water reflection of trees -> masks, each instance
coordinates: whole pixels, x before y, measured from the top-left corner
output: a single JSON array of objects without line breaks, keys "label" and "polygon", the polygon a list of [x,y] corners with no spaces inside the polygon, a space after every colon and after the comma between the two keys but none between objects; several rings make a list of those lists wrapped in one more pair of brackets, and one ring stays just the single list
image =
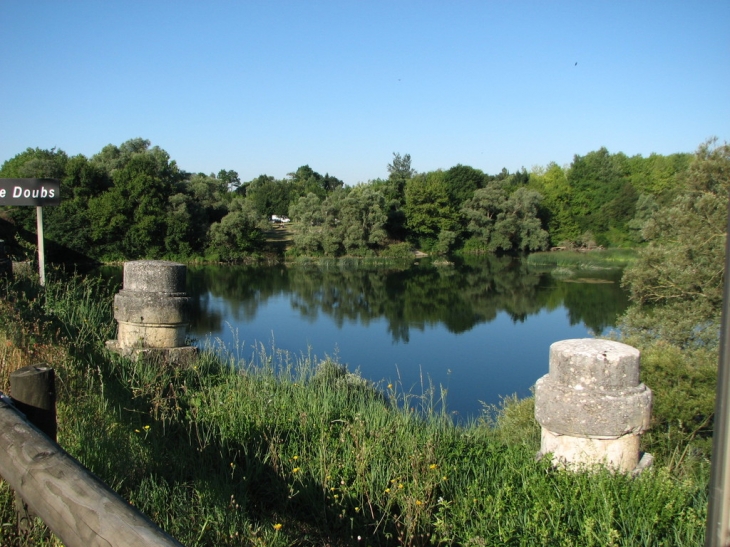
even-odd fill
[{"label": "water reflection of trees", "polygon": [[[552,310],[562,305],[567,308],[571,324],[581,323],[598,333],[614,325],[617,317],[626,307],[627,297],[613,277],[610,283],[581,283],[557,281],[547,274],[530,270],[524,261],[503,257],[488,256],[447,265],[437,265],[429,262],[382,265],[370,265],[343,261],[285,267],[237,266],[216,266],[190,267],[188,274],[188,289],[193,301],[194,332],[219,332],[225,317],[248,321],[254,320],[259,305],[271,298],[286,295],[304,320],[315,322],[321,313],[329,316],[339,327],[349,321],[367,326],[371,321],[384,319],[394,341],[408,342],[410,330],[441,323],[450,331],[456,333],[466,332],[478,324],[494,320],[499,313],[506,313],[516,323],[545,309]],[[213,307],[212,298],[221,301]]]},{"label": "water reflection of trees", "polygon": [[628,306],[628,293],[620,288],[619,279],[615,277],[607,279],[608,283],[597,286],[594,279],[586,280],[586,282],[569,282],[563,283],[563,304],[568,311],[569,320],[571,325],[582,323],[597,334],[615,326],[618,316],[625,311]]}]

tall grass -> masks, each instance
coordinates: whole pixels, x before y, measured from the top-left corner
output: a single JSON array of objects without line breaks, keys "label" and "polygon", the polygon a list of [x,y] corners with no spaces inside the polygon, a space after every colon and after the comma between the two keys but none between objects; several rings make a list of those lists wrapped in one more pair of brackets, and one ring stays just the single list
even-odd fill
[{"label": "tall grass", "polygon": [[568,271],[622,268],[636,260],[636,250],[617,248],[615,249],[606,249],[587,252],[571,251],[567,250],[563,251],[543,252],[531,253],[527,258],[527,263],[531,266],[536,267],[557,268]]},{"label": "tall grass", "polygon": [[[678,474],[661,459],[654,468],[633,479],[598,469],[574,474],[553,469],[548,459],[535,461],[540,435],[532,417],[531,401],[509,400],[472,422],[455,426],[440,403],[441,391],[430,388],[419,394],[405,392],[399,384],[373,385],[331,359],[321,359],[306,353],[296,355],[261,346],[230,348],[214,345],[201,351],[198,360],[183,367],[163,362],[134,362],[105,352],[103,341],[113,330],[110,305],[111,292],[87,279],[72,279],[33,293],[16,285],[12,300],[21,309],[25,298],[40,298],[36,310],[53,329],[41,331],[45,343],[65,348],[57,364],[60,382],[59,443],[185,545],[575,545],[697,545],[703,542],[708,466],[697,465],[693,474]],[[1,487],[2,544],[22,544],[9,531],[12,514]],[[99,290],[96,298],[84,297]]]}]

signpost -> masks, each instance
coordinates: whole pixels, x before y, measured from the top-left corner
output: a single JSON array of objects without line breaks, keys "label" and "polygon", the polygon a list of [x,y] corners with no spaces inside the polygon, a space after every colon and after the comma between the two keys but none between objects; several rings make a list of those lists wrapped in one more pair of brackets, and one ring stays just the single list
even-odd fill
[{"label": "signpost", "polygon": [[33,178],[17,179],[0,178],[0,206],[35,206],[37,214],[37,227],[38,249],[40,282],[43,287],[45,283],[45,263],[42,206],[60,206],[60,181],[56,179],[37,179]]}]

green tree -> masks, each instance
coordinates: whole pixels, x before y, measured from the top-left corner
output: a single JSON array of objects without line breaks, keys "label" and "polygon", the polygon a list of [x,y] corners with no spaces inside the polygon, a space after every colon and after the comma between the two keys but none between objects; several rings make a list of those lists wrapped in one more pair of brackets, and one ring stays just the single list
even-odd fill
[{"label": "green tree", "polygon": [[476,191],[473,198],[465,202],[462,211],[469,221],[468,228],[471,233],[482,241],[484,246],[489,252],[518,250],[523,251],[533,251],[546,249],[548,242],[548,234],[543,228],[538,214],[542,196],[534,190],[522,186],[508,196],[506,182],[492,182],[485,188]]},{"label": "green tree", "polygon": [[523,252],[544,250],[548,244],[548,234],[542,227],[538,214],[542,197],[539,193],[523,186],[514,191],[508,199],[495,229],[502,239],[511,243],[511,248]]},{"label": "green tree", "polygon": [[209,242],[208,251],[221,260],[234,261],[241,259],[263,246],[265,239],[264,233],[268,228],[267,222],[253,207],[251,203],[241,197],[235,197],[231,203],[229,212],[218,222],[211,224],[209,231]]},{"label": "green tree", "polygon": [[193,195],[181,192],[172,195],[168,199],[167,216],[166,221],[165,254],[174,257],[186,257],[203,252],[206,242],[206,236],[210,225],[209,218],[205,210]]},{"label": "green tree", "polygon": [[386,210],[388,218],[386,225],[386,229],[391,238],[398,240],[402,240],[406,238],[407,233],[406,224],[406,216],[403,209],[405,202],[405,191],[406,183],[415,175],[415,171],[411,166],[411,158],[410,154],[403,155],[394,152],[392,163],[388,164],[387,169],[389,174],[388,178],[383,184],[383,192],[386,202]]},{"label": "green tree", "polygon": [[406,226],[411,237],[419,243],[423,248],[430,249],[438,241],[439,235],[443,230],[457,232],[459,228],[459,213],[451,206],[445,182],[445,173],[441,171],[434,171],[424,174],[419,174],[408,180],[405,189],[405,203],[404,210],[406,217]]},{"label": "green tree", "polygon": [[92,157],[91,161],[102,167],[108,174],[113,175],[115,170],[125,166],[134,155],[147,153],[150,149],[151,141],[140,138],[135,138],[124,142],[119,146],[111,144],[107,145],[97,154]]},{"label": "green tree", "polygon": [[629,229],[631,237],[634,242],[641,243],[645,241],[644,234],[644,229],[648,222],[659,209],[659,205],[654,196],[646,194],[641,194],[636,202],[634,218],[627,225]]},{"label": "green tree", "polygon": [[[49,247],[49,260],[66,260],[72,257],[68,256],[69,250],[94,258],[98,258],[91,235],[89,209],[89,200],[107,191],[111,184],[109,175],[82,155],[71,157],[66,163],[64,176],[61,181],[61,202],[58,207],[46,208],[44,219],[46,238],[52,243]],[[56,244],[66,249],[56,248]],[[79,255],[75,259],[82,259]],[[62,253],[67,255],[63,258]]]},{"label": "green tree", "polygon": [[669,207],[659,209],[644,226],[643,235],[649,242],[641,251],[635,264],[626,270],[623,283],[629,290],[634,304],[624,318],[622,330],[628,334],[640,335],[650,339],[662,339],[680,347],[717,346],[723,294],[725,244],[730,183],[730,146],[711,140],[700,146],[684,178],[682,192]]},{"label": "green tree", "polygon": [[565,170],[553,162],[545,168],[535,168],[530,176],[530,187],[539,192],[544,198],[542,203],[547,229],[553,245],[558,245],[564,242],[575,242],[582,232],[572,209],[573,190],[567,179]]},{"label": "green tree", "polygon": [[385,226],[387,222],[386,204],[384,195],[370,185],[358,185],[348,192],[344,200],[341,213],[341,220],[340,224],[343,237],[343,244],[349,253],[365,249],[374,249],[383,245],[387,237]]},{"label": "green tree", "polygon": [[[78,255],[74,256],[68,251],[72,251],[93,257],[87,213],[87,204],[89,197],[103,191],[107,187],[108,181],[104,172],[92,166],[84,156],[77,156],[70,158],[61,150],[46,150],[30,148],[5,162],[0,170],[0,176],[4,178],[53,178],[61,180],[61,205],[44,208],[44,227],[45,237],[48,242],[46,246],[46,258],[50,260],[82,260],[84,256]],[[36,213],[33,207],[6,207],[2,215],[17,226],[32,233],[36,232]],[[2,236],[11,241],[14,233],[7,233]]]},{"label": "green tree", "polygon": [[360,185],[353,188],[335,191],[322,200],[313,193],[301,198],[290,207],[290,215],[297,224],[297,232],[294,238],[295,245],[303,252],[336,256],[346,253],[358,255],[376,250],[385,243],[386,237],[385,225],[387,218],[385,211],[385,199],[382,192],[370,185]]},{"label": "green tree", "polygon": [[480,170],[467,166],[458,164],[445,172],[445,183],[448,195],[452,206],[458,210],[465,200],[472,198],[476,190],[485,186],[486,182],[484,173]]},{"label": "green tree", "polygon": [[4,162],[0,171],[1,178],[49,178],[62,179],[65,174],[65,168],[68,161],[68,156],[64,151],[55,149],[47,150],[36,148],[28,148],[23,152]]},{"label": "green tree", "polygon": [[234,194],[229,191],[230,185],[229,179],[211,176],[207,176],[203,174],[196,174],[189,178],[189,180],[182,184],[180,189],[191,197],[196,206],[203,211],[208,225],[220,221],[228,212],[228,205]]},{"label": "green tree", "polygon": [[415,172],[411,165],[411,158],[410,154],[403,155],[393,152],[393,159],[392,163],[388,164],[387,169],[389,173],[389,180],[397,181],[401,186],[405,184],[405,182],[414,176]]},{"label": "green tree", "polygon": [[241,186],[241,181],[237,172],[233,170],[225,170],[223,169],[218,172],[217,178],[225,183],[227,188],[231,191],[237,190]]},{"label": "green tree", "polygon": [[[625,227],[625,223],[632,219],[634,214],[631,204],[621,201],[626,190],[626,184],[630,184],[630,174],[628,158],[622,153],[610,154],[605,147],[584,156],[576,155],[567,174],[567,178],[572,190],[571,208],[573,216],[580,227],[581,232],[590,231],[595,235],[598,243],[604,245],[612,243],[606,235],[612,227],[622,231]],[[615,217],[615,211],[611,211],[605,205],[620,201],[612,208],[621,213]],[[633,190],[631,194],[634,204],[638,196]]]},{"label": "green tree", "polygon": [[335,177],[328,174],[323,176],[315,171],[307,164],[298,168],[297,171],[288,175],[291,183],[291,191],[294,196],[305,196],[309,193],[313,193],[319,197],[324,198],[329,193],[343,187],[345,183]]},{"label": "green tree", "polygon": [[681,153],[667,156],[652,154],[647,158],[637,155],[628,159],[631,184],[639,194],[650,195],[658,198],[666,196],[671,198],[677,187],[678,174],[686,171],[692,159],[692,154]]},{"label": "green tree", "polygon": [[489,184],[484,188],[476,191],[473,197],[465,202],[462,207],[462,212],[468,220],[468,230],[476,237],[481,240],[489,251],[496,250],[495,228],[500,214],[503,210],[508,197],[503,183],[494,182]]},{"label": "green tree", "polygon": [[292,194],[292,182],[285,180],[278,180],[273,177],[266,175],[261,175],[247,184],[246,191],[246,195],[252,202],[256,210],[263,216],[269,218],[273,215],[285,215],[288,211]]},{"label": "green tree", "polygon": [[305,253],[321,253],[323,247],[322,243],[327,234],[327,230],[325,224],[325,216],[322,206],[322,199],[313,192],[301,197],[289,207],[289,215],[293,221],[297,224],[297,230],[294,236],[294,243],[296,247]]},{"label": "green tree", "polygon": [[149,141],[134,139],[117,147],[110,145],[104,148],[101,154],[92,158],[91,162],[110,170],[113,185],[103,194],[91,198],[88,203],[93,244],[98,246],[100,256],[111,258],[158,258],[164,255],[167,232],[167,211],[169,200],[182,176],[177,167],[166,152],[158,147],[149,148]]}]

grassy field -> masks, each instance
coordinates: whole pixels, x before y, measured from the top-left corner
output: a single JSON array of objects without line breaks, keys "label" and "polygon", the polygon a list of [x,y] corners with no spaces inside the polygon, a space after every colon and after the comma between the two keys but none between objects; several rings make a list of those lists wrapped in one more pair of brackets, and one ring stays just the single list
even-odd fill
[{"label": "grassy field", "polygon": [[[508,400],[499,408],[486,408],[481,419],[456,427],[438,403],[445,395],[438,386],[414,395],[396,384],[373,385],[334,362],[307,354],[293,355],[270,348],[205,348],[197,361],[183,368],[160,363],[135,363],[105,351],[104,341],[113,337],[112,289],[93,279],[51,280],[45,289],[29,278],[0,288],[0,389],[7,392],[9,372],[34,362],[52,362],[58,377],[59,444],[185,545],[331,545],[596,546],[699,545],[703,542],[709,468],[705,450],[686,434],[666,435],[662,424],[648,447],[658,459],[654,468],[633,479],[598,469],[574,474],[553,469],[548,459],[534,460],[540,442],[531,400]],[[12,497],[4,482],[0,486],[0,545],[60,545],[54,537],[44,538],[39,530],[25,540],[14,535]]]}]

